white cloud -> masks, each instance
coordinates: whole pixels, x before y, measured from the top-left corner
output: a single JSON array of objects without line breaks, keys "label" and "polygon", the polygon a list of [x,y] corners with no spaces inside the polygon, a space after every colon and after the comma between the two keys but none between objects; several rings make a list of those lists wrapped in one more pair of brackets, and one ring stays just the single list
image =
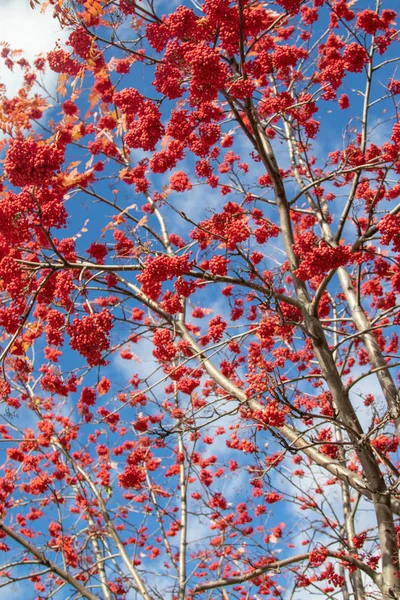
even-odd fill
[{"label": "white cloud", "polygon": [[[39,5],[35,10],[30,9],[29,0],[0,0],[0,41],[5,42],[14,50],[23,50],[24,56],[28,61],[32,61],[38,54],[47,52],[53,48],[57,40],[65,38],[65,34],[61,29],[58,21],[53,18],[51,5],[42,15]],[[15,96],[22,83],[23,75],[17,65],[12,72],[5,66],[2,59],[0,65],[0,82],[6,85],[8,97]],[[56,74],[51,73],[46,77],[45,84],[51,87],[56,81]]]},{"label": "white cloud", "polygon": [[113,360],[113,366],[123,375],[129,380],[136,373],[143,380],[148,379],[151,375],[157,371],[155,377],[155,382],[164,377],[163,372],[158,372],[157,369],[159,367],[158,363],[151,353],[154,347],[150,339],[142,337],[138,343],[130,346],[129,349],[137,358],[130,360],[123,359],[118,353]]}]

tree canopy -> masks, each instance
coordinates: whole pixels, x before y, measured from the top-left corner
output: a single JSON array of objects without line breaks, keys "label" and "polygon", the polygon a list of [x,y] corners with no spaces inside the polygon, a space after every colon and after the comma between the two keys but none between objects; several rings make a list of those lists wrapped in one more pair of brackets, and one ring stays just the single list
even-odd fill
[{"label": "tree canopy", "polygon": [[214,0],[173,2],[146,0],[29,0],[33,10],[52,11],[64,34],[57,45],[30,62],[6,41],[0,45],[0,58],[11,71],[22,71],[24,84],[14,97],[0,86],[0,355],[1,359],[0,588],[39,599],[157,600],[273,600],[304,600],[305,594],[330,600],[400,599],[400,478],[399,447],[400,201],[399,35],[392,3],[385,0],[369,5],[343,0]]}]

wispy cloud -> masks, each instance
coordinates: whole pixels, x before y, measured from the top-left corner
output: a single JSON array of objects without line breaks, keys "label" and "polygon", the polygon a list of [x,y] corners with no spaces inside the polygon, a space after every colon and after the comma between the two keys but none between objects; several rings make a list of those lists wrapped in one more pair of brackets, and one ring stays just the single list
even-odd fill
[{"label": "wispy cloud", "polygon": [[[58,21],[53,18],[51,6],[44,14],[40,12],[40,7],[34,10],[30,9],[29,0],[0,0],[0,41],[8,43],[12,50],[22,50],[26,59],[31,62],[38,54],[47,52],[53,48],[57,40],[65,38],[65,34],[60,28]],[[15,95],[21,86],[24,77],[18,67],[11,71],[0,61],[0,82],[6,85],[8,97]],[[55,85],[57,74],[49,73],[46,77],[45,83],[47,87]]]}]

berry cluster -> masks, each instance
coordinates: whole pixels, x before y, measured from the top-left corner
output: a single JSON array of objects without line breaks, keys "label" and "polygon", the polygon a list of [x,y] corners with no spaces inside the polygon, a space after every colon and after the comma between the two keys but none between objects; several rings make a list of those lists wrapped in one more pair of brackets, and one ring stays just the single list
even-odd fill
[{"label": "berry cluster", "polygon": [[[320,451],[324,454],[328,456],[333,460],[337,458],[339,453],[339,449],[337,445],[333,443],[326,443],[320,445]],[[318,435],[318,441],[331,442],[333,436],[331,431],[329,427],[327,428],[322,428]]]},{"label": "berry cluster", "polygon": [[63,329],[65,321],[65,317],[62,313],[55,309],[52,309],[48,311],[46,318],[47,318],[46,336],[48,345],[61,346],[63,343]]},{"label": "berry cluster", "polygon": [[161,122],[161,112],[152,101],[146,100],[138,110],[138,119],[130,123],[129,132],[125,135],[124,140],[128,147],[133,148],[140,148],[146,151],[154,151],[157,143],[162,137],[164,133],[164,127]]},{"label": "berry cluster", "polygon": [[319,566],[325,562],[328,555],[328,550],[325,548],[321,547],[319,548],[311,551],[309,557],[310,566],[317,567]]},{"label": "berry cluster", "polygon": [[18,138],[11,141],[9,145],[4,163],[4,167],[7,173],[9,179],[13,185],[21,187],[32,185],[42,186],[52,177],[54,173],[59,171],[64,159],[64,154],[62,149],[57,146],[37,142],[32,139],[26,139]]},{"label": "berry cluster", "polygon": [[285,422],[285,411],[281,406],[280,408],[278,404],[275,400],[270,400],[264,409],[255,411],[252,414],[252,418],[258,422],[268,426],[278,427],[282,427]]},{"label": "berry cluster", "polygon": [[70,337],[70,344],[71,348],[78,351],[81,355],[85,357],[90,367],[103,364],[102,353],[110,348],[110,343],[108,337],[112,327],[112,317],[107,309],[103,309],[100,313],[96,313],[83,317],[82,319],[76,318],[71,325],[68,325],[66,329]]},{"label": "berry cluster", "polygon": [[177,171],[170,176],[170,188],[175,191],[180,192],[184,192],[184,191],[192,189],[192,185],[187,175],[184,171]]},{"label": "berry cluster", "polygon": [[213,256],[209,263],[208,267],[211,272],[213,276],[223,276],[227,275],[228,269],[229,259],[219,255]]},{"label": "berry cluster", "polygon": [[388,246],[392,241],[393,245],[394,252],[400,252],[400,215],[392,215],[388,214],[383,217],[379,222],[377,226],[381,234],[381,245]]},{"label": "berry cluster", "polygon": [[316,276],[322,275],[333,269],[337,269],[341,266],[348,264],[352,259],[352,252],[350,246],[339,246],[335,248],[330,246],[325,242],[323,241],[311,251],[302,256],[302,261],[299,268],[295,272],[298,278],[304,281],[309,280]]},{"label": "berry cluster", "polygon": [[153,355],[159,360],[168,362],[174,359],[177,353],[177,348],[174,344],[172,340],[172,336],[169,330],[165,329],[155,329],[153,336],[153,343],[155,347],[153,351]]},{"label": "berry cluster", "polygon": [[357,73],[362,71],[365,65],[368,63],[369,59],[368,55],[365,49],[359,44],[353,42],[345,47],[343,54],[344,66],[348,71]]},{"label": "berry cluster", "polygon": [[113,99],[114,104],[126,115],[133,116],[137,115],[139,109],[143,106],[144,100],[143,95],[133,88],[126,88],[121,91],[114,94]]},{"label": "berry cluster", "polygon": [[67,44],[71,46],[74,50],[75,54],[84,59],[90,58],[90,53],[92,42],[91,38],[83,27],[79,26],[71,33],[68,39]]},{"label": "berry cluster", "polygon": [[164,255],[158,256],[155,258],[150,258],[146,263],[144,270],[137,276],[137,280],[142,284],[142,292],[152,299],[157,300],[161,294],[162,282],[181,276],[186,272],[190,270],[192,264],[189,260],[189,255],[186,254],[178,257],[171,257]]},{"label": "berry cluster", "polygon": [[222,213],[215,214],[211,219],[202,222],[199,229],[194,230],[189,234],[192,239],[198,240],[200,249],[205,249],[209,243],[210,239],[214,239],[219,241],[223,240],[228,250],[234,250],[237,244],[245,241],[249,238],[251,231],[248,223],[248,219],[243,208],[232,202],[230,202],[224,206]]},{"label": "berry cluster", "polygon": [[390,25],[396,17],[396,11],[387,9],[382,10],[380,17],[377,12],[373,10],[368,9],[362,11],[358,14],[357,19],[356,26],[364,30],[364,32],[371,35],[375,35],[378,30],[386,30]]},{"label": "berry cluster", "polygon": [[264,495],[264,499],[267,504],[272,504],[281,500],[282,498],[283,500],[283,495],[276,492],[271,492]]},{"label": "berry cluster", "polygon": [[58,49],[48,52],[47,57],[48,63],[51,70],[56,73],[63,73],[74,76],[78,75],[81,69],[81,67],[78,61],[71,58],[71,55],[67,52],[61,49]]}]

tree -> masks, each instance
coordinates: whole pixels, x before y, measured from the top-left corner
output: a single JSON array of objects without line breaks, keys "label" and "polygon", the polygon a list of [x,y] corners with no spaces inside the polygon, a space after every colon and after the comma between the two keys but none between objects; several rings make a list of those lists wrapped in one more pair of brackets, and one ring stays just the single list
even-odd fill
[{"label": "tree", "polygon": [[[343,0],[278,0],[276,4],[247,0],[210,0],[154,5],[153,0],[31,0],[32,8],[54,10],[68,39],[31,64],[5,43],[0,54],[8,67],[24,71],[24,85],[16,97],[0,96],[3,174],[0,195],[0,290],[2,435],[1,508],[1,587],[25,590],[39,598],[133,599],[301,599],[306,594],[342,599],[400,598],[399,565],[400,508],[398,451],[400,426],[398,329],[400,322],[400,150],[398,51],[395,12],[384,1],[368,8]],[[57,74],[57,91],[45,90],[44,73]]]}]

